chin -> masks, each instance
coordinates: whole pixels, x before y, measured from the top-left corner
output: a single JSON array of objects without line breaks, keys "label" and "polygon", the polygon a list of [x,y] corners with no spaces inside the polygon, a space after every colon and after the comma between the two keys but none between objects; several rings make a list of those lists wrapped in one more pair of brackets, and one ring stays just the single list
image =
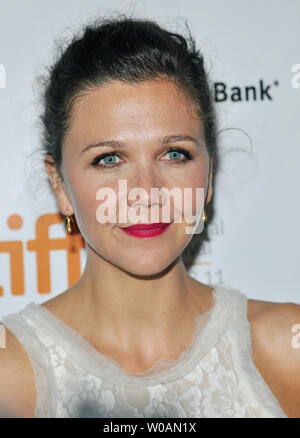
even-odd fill
[{"label": "chin", "polygon": [[120,243],[113,239],[103,242],[96,242],[91,246],[97,254],[111,264],[129,274],[135,276],[143,277],[152,276],[158,276],[166,271],[177,260],[180,255],[184,245],[179,247],[173,243],[170,247],[168,245],[164,245],[164,250],[156,245],[156,247],[143,248],[139,248],[132,246],[128,246],[126,249],[123,245],[120,249]]}]

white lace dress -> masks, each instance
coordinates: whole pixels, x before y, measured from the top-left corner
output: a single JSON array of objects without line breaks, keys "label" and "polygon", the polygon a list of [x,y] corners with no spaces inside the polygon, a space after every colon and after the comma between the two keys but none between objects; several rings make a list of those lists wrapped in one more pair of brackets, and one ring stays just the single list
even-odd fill
[{"label": "white lace dress", "polygon": [[203,313],[197,317],[192,341],[189,347],[175,360],[162,358],[150,369],[144,373],[130,374],[124,370],[112,359],[99,352],[77,332],[44,307],[32,301],[21,311],[2,317],[0,322],[13,332],[20,341],[29,355],[35,375],[36,396],[35,418],[44,417],[48,418],[65,417],[130,418],[134,417],[147,418],[229,418],[264,417],[287,418],[279,403],[256,367],[252,357],[252,344],[250,324],[247,318],[247,297],[238,290],[222,286],[215,286],[213,292],[213,305],[209,312]]}]

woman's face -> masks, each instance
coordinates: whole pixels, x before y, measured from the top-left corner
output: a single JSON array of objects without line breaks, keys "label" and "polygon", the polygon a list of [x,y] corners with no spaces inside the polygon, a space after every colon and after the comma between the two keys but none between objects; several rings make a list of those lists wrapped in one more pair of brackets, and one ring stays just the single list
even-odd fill
[{"label": "woman's face", "polygon": [[[61,212],[66,215],[74,214],[81,233],[89,246],[100,256],[117,266],[135,275],[151,275],[160,272],[167,267],[180,255],[192,238],[192,234],[185,231],[196,223],[186,222],[182,203],[182,210],[178,210],[172,196],[163,195],[159,197],[151,195],[151,188],[164,188],[165,192],[178,187],[184,200],[184,188],[191,188],[192,213],[196,213],[196,188],[203,188],[201,206],[201,213],[205,199],[209,202],[212,194],[211,179],[211,164],[205,144],[203,125],[186,98],[179,91],[175,84],[166,80],[152,80],[137,84],[133,84],[114,81],[94,89],[74,101],[71,123],[64,141],[61,168],[64,181],[56,191],[56,195]],[[120,228],[139,223],[151,223],[154,222],[173,222],[163,233],[154,237],[140,238],[127,234]],[[110,206],[116,206],[115,222],[99,223],[99,205],[108,202],[108,198],[97,199],[96,194],[103,187],[111,189],[115,195],[110,198]],[[119,203],[120,179],[127,182],[127,194],[123,199],[127,205],[127,219],[119,220],[119,213],[123,204]],[[134,188],[144,189],[145,197],[128,199],[128,193]],[[162,216],[163,209],[167,209],[167,198],[170,203],[169,220]],[[112,141],[122,144],[100,145],[88,148],[90,144]],[[159,216],[151,219],[153,209],[157,209]],[[185,138],[180,139],[179,135],[193,137],[195,141]],[[170,148],[177,148],[177,152],[170,152]],[[181,214],[181,222],[174,222]]]}]

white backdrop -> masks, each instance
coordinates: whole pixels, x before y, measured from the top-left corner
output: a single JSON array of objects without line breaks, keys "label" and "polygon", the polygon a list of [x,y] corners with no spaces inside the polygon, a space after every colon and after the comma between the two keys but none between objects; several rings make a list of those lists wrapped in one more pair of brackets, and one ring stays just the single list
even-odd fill
[{"label": "white backdrop", "polygon": [[[239,0],[170,0],[128,1],[53,0],[1,1],[0,28],[0,72],[1,162],[0,185],[1,200],[0,233],[0,317],[23,308],[30,301],[43,302],[60,293],[68,287],[66,250],[50,250],[50,291],[39,291],[38,282],[36,252],[29,250],[28,241],[35,241],[37,220],[43,215],[57,212],[55,201],[46,183],[46,177],[38,154],[30,154],[39,147],[39,136],[36,124],[40,109],[37,104],[36,77],[51,60],[55,52],[54,40],[69,37],[78,26],[95,17],[119,12],[132,13],[137,17],[154,19],[171,30],[180,31],[183,27],[181,18],[186,19],[205,57],[209,72],[214,83],[219,83],[217,97],[225,96],[219,91],[226,85],[228,100],[216,103],[220,122],[220,166],[214,188],[213,201],[214,213],[208,224],[208,236],[189,271],[192,275],[208,285],[221,283],[239,289],[250,298],[264,300],[300,303],[299,270],[300,235],[299,230],[300,140],[300,53],[299,48],[300,26],[300,0],[243,1]],[[49,239],[64,239],[65,232],[63,223],[49,227]],[[246,101],[245,87],[255,87],[256,99],[252,99],[251,91]],[[83,248],[80,255],[83,270],[85,256]]]}]

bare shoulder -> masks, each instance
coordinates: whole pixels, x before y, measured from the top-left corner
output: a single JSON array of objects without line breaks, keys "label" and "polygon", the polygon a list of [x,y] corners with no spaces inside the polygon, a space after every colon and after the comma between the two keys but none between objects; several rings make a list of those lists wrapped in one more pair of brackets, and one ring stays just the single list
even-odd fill
[{"label": "bare shoulder", "polygon": [[273,393],[278,400],[283,410],[288,417],[300,418],[300,375],[299,371],[300,367],[300,305],[295,303],[289,302],[281,303],[248,299],[248,319],[250,324],[253,349],[253,359],[256,366]]},{"label": "bare shoulder", "polygon": [[32,418],[34,415],[36,396],[34,372],[29,358],[24,348],[20,342],[12,332],[2,324],[5,328],[5,348],[0,348],[0,417]]}]

